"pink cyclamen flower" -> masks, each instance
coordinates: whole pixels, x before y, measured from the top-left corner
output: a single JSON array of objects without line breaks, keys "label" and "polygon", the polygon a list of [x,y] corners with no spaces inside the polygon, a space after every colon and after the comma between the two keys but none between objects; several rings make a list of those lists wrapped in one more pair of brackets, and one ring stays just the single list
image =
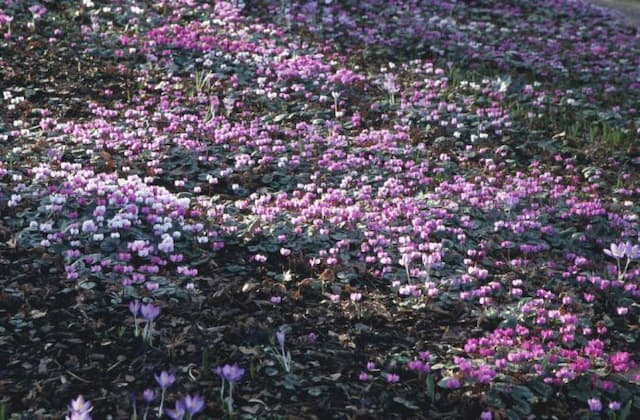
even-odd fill
[{"label": "pink cyclamen flower", "polygon": [[395,383],[399,382],[400,378],[399,375],[391,373],[387,373],[389,374],[386,374],[386,379],[388,383]]},{"label": "pink cyclamen flower", "polygon": [[361,372],[359,375],[359,380],[365,382],[363,381],[368,381],[370,377],[366,372]]}]

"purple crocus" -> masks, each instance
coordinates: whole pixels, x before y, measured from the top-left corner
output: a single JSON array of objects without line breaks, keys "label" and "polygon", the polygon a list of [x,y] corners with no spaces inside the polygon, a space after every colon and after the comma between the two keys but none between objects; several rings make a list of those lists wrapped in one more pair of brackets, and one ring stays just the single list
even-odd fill
[{"label": "purple crocus", "polygon": [[138,300],[134,300],[130,302],[128,306],[129,310],[134,317],[136,317],[138,314],[140,310],[141,306],[140,302]]},{"label": "purple crocus", "polygon": [[[161,371],[160,375],[154,374],[156,381],[161,388],[162,392],[161,393],[161,398],[160,405],[158,409],[158,416],[161,417],[163,410],[164,401],[167,388],[172,385],[175,381],[175,375],[169,373],[165,371]],[[179,408],[176,404],[176,410]]]},{"label": "purple crocus", "polygon": [[230,383],[234,383],[240,380],[246,371],[237,364],[231,365],[227,364],[222,367],[217,367],[216,372],[220,377],[224,379]]},{"label": "purple crocus", "polygon": [[148,303],[150,304],[145,304],[141,305],[140,310],[141,313],[145,320],[149,322],[151,322],[158,316],[160,311],[159,307],[152,305],[154,304]]},{"label": "purple crocus", "polygon": [[200,412],[204,409],[204,399],[198,395],[191,397],[190,395],[186,395],[183,400],[183,405],[185,410],[192,416]]},{"label": "purple crocus", "polygon": [[156,374],[154,376],[159,386],[164,390],[168,388],[170,386],[175,382],[175,375],[169,373],[165,371],[161,371],[160,375]]},{"label": "purple crocus", "polygon": [[184,416],[185,412],[185,408],[182,401],[176,401],[176,404],[174,409],[166,409],[165,412],[169,417],[175,420],[182,420]]},{"label": "purple crocus", "polygon": [[83,396],[79,395],[75,400],[72,400],[69,406],[70,414],[65,418],[68,420],[91,420],[90,412],[93,408],[91,402],[87,400],[85,400]]}]

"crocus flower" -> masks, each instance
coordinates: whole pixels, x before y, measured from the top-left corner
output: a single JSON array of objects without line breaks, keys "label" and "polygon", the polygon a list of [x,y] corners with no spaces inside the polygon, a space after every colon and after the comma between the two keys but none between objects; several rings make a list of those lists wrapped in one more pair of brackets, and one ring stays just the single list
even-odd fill
[{"label": "crocus flower", "polygon": [[138,300],[134,300],[130,302],[128,306],[131,313],[134,317],[136,317],[140,310],[141,306],[140,302]]},{"label": "crocus flower", "polygon": [[240,367],[236,364],[232,365],[228,365],[223,366],[221,370],[221,376],[229,382],[234,383],[240,380],[244,374],[245,370]]},{"label": "crocus flower", "polygon": [[[162,415],[165,396],[167,388],[173,384],[175,380],[175,375],[170,374],[163,370],[160,375],[154,374],[156,381],[161,388],[162,389],[160,405],[158,409],[158,416]],[[178,406],[176,403],[176,410],[174,413],[178,413]]]},{"label": "crocus flower", "polygon": [[83,396],[79,395],[75,400],[72,400],[69,406],[70,414],[66,416],[66,420],[91,420],[90,412],[93,408],[91,402],[87,400],[85,400]]},{"label": "crocus flower", "polygon": [[185,412],[185,408],[182,402],[183,401],[177,401],[174,409],[166,409],[165,412],[169,417],[175,420],[182,420],[184,416]]},{"label": "crocus flower", "polygon": [[162,371],[159,376],[158,374],[154,375],[157,383],[163,390],[167,388],[172,385],[175,381],[175,375],[170,374],[166,371]]},{"label": "crocus flower", "polygon": [[284,349],[285,344],[286,334],[285,330],[281,329],[276,332],[276,336],[281,349]]},{"label": "crocus flower", "polygon": [[154,320],[159,314],[160,310],[159,307],[152,305],[154,304],[148,303],[150,304],[142,304],[140,310],[142,315],[145,319],[146,320],[150,322]]},{"label": "crocus flower", "polygon": [[605,254],[617,260],[624,258],[627,254],[627,245],[628,243],[630,248],[630,244],[628,242],[625,244],[616,244],[612,243],[609,249],[605,249],[603,250]]},{"label": "crocus flower", "polygon": [[183,405],[185,410],[192,416],[200,412],[204,409],[204,399],[198,395],[191,397],[190,395],[186,395],[183,400]]},{"label": "crocus flower", "polygon": [[148,403],[152,402],[155,398],[155,391],[152,389],[146,389],[143,393],[143,399]]},{"label": "crocus flower", "polygon": [[88,412],[92,410],[92,405],[90,401],[84,399],[83,395],[79,395],[75,400],[72,400],[70,405],[69,406],[69,410],[76,412]]}]

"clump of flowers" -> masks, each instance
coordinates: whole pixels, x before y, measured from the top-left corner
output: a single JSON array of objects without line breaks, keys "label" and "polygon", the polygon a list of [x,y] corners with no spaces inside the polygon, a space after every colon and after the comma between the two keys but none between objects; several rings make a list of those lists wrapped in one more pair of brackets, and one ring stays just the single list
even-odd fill
[{"label": "clump of flowers", "polygon": [[[617,266],[617,275],[618,281],[623,281],[628,271],[631,261],[640,260],[640,245],[632,245],[628,240],[627,242],[618,244],[612,243],[609,248],[603,250],[605,254],[615,259]],[[624,267],[622,270],[622,262],[624,260]]]},{"label": "clump of flowers", "polygon": [[[151,345],[153,329],[153,323],[160,313],[160,309],[151,303],[145,304],[141,304],[139,301],[135,300],[129,303],[129,310],[134,317],[134,323],[135,327],[134,334],[136,337],[142,335],[143,340]],[[145,325],[142,331],[139,330],[137,315],[140,313],[145,321]]]},{"label": "clump of flowers", "polygon": [[[242,378],[245,372],[246,371],[237,364],[231,365],[228,364],[221,367],[216,367],[215,373],[219,375],[222,381],[220,392],[220,397],[222,401],[226,406],[229,414],[233,413],[233,392],[234,384]],[[228,392],[225,398],[225,392],[226,384],[228,384]]]},{"label": "clump of flowers", "polygon": [[181,420],[185,419],[186,414],[186,420],[192,420],[196,414],[200,412],[204,409],[204,399],[197,395],[193,396],[187,395],[181,400],[176,401],[175,408],[173,409],[166,409],[165,413],[170,417],[175,420]]}]

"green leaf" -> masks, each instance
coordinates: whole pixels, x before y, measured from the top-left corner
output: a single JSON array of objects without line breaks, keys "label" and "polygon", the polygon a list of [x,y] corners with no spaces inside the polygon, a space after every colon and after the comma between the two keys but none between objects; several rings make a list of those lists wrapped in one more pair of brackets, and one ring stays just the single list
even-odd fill
[{"label": "green leaf", "polygon": [[434,402],[435,400],[435,386],[433,376],[432,374],[428,374],[426,378],[426,395],[430,402]]},{"label": "green leaf", "polygon": [[323,391],[321,387],[311,387],[313,388],[309,388],[307,391],[308,394],[314,397],[317,397],[321,395]]},{"label": "green leaf", "polygon": [[412,410],[418,410],[419,408],[418,406],[407,400],[398,396],[397,396],[393,398],[393,401],[404,406],[405,407]]}]

